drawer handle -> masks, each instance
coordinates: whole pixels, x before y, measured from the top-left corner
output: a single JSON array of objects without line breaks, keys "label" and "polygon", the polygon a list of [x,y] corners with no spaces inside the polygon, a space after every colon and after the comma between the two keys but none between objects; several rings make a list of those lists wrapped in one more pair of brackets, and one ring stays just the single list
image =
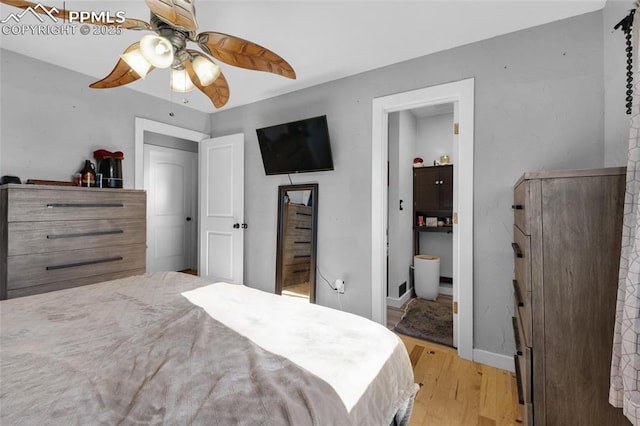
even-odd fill
[{"label": "drawer handle", "polygon": [[299,270],[294,270],[291,272],[296,273],[308,273],[309,271],[309,269],[297,269]]},{"label": "drawer handle", "polygon": [[47,204],[47,208],[92,208],[113,207],[124,207],[124,203],[51,203]]},{"label": "drawer handle", "polygon": [[523,391],[522,388],[521,374],[520,367],[517,355],[514,355],[515,366],[517,383],[518,399],[518,401],[520,405],[524,405]]},{"label": "drawer handle", "polygon": [[313,215],[310,213],[300,212],[296,212],[296,215],[305,216],[309,216],[309,217]]},{"label": "drawer handle", "polygon": [[516,298],[517,305],[520,307],[524,307],[524,304],[520,290],[517,280],[513,280],[514,293]]},{"label": "drawer handle", "polygon": [[514,242],[514,243],[511,244],[515,255],[518,258],[523,258],[523,254],[518,244]]},{"label": "drawer handle", "polygon": [[292,257],[297,258],[309,258],[312,256],[308,255],[295,255]]},{"label": "drawer handle", "polygon": [[309,227],[296,226],[295,229],[307,230],[311,230],[313,228]]},{"label": "drawer handle", "polygon": [[310,241],[294,241],[294,244],[309,244],[312,242]]},{"label": "drawer handle", "polygon": [[517,354],[518,356],[522,356],[523,352],[519,349],[521,346],[521,344],[519,336],[519,332],[518,321],[517,317],[512,317],[512,324],[514,333],[514,337],[516,345]]},{"label": "drawer handle", "polygon": [[510,207],[514,210],[523,210],[524,208],[524,206],[523,205],[515,204],[517,205],[513,205]]},{"label": "drawer handle", "polygon": [[119,261],[123,260],[123,256],[116,256],[112,257],[86,261],[74,263],[58,265],[51,266],[47,266],[45,270],[54,270],[70,268],[83,266],[95,264],[104,263],[115,261]]},{"label": "drawer handle", "polygon": [[80,237],[95,236],[106,235],[123,234],[124,230],[117,229],[119,230],[99,231],[95,231],[80,233],[58,234],[50,234],[45,238],[50,239],[73,238]]}]

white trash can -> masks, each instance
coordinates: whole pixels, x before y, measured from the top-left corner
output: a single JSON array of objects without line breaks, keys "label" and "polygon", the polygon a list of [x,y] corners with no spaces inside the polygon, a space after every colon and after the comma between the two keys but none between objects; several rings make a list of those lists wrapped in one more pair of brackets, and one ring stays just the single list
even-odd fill
[{"label": "white trash can", "polygon": [[440,270],[440,259],[438,256],[428,255],[416,255],[414,258],[414,285],[417,296],[423,299],[430,300],[435,300],[438,296],[439,292]]}]

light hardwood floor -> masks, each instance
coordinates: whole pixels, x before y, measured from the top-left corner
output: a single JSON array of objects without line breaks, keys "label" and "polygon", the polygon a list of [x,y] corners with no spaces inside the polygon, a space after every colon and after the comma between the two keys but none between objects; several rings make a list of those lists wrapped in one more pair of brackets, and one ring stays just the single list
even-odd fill
[{"label": "light hardwood floor", "polygon": [[[521,411],[518,401],[516,379],[513,373],[459,358],[455,349],[410,337],[398,334],[405,344],[410,357],[414,372],[414,380],[422,386],[417,395],[409,426],[510,426],[521,425]],[[392,329],[404,313],[404,306],[400,308],[387,307],[388,328]]]}]

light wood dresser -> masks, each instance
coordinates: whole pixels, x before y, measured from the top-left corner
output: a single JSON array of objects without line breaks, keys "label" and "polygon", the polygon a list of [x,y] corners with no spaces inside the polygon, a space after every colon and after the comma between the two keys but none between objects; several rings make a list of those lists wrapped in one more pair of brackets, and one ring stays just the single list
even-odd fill
[{"label": "light wood dresser", "polygon": [[514,291],[517,314],[513,322],[517,351],[515,358],[520,400],[523,407],[523,424],[541,426],[586,425],[630,425],[619,409],[608,404],[609,375],[613,337],[625,187],[625,168],[607,169],[527,173],[517,181],[514,191]]},{"label": "light wood dresser", "polygon": [[89,284],[144,273],[146,268],[146,192],[136,190],[106,189],[53,186],[8,184],[0,186],[0,299],[12,298]]}]

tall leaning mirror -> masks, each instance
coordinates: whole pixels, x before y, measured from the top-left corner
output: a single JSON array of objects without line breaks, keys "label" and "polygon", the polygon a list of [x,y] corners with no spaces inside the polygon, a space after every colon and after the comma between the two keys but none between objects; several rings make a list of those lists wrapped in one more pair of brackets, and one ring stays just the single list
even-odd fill
[{"label": "tall leaning mirror", "polygon": [[278,223],[276,269],[276,293],[307,300],[315,304],[317,219],[318,203],[318,184],[303,184],[301,185],[283,185],[278,188]]}]

